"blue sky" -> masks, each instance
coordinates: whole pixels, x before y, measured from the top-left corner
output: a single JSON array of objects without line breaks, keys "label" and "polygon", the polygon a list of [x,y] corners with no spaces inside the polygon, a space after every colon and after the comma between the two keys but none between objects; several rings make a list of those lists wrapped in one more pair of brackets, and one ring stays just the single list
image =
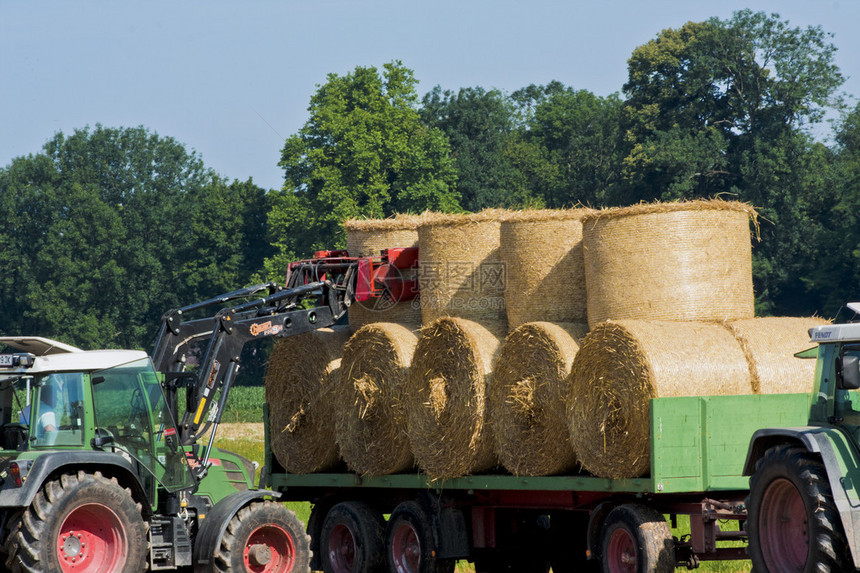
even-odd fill
[{"label": "blue sky", "polygon": [[777,12],[795,26],[819,25],[834,36],[838,65],[848,78],[844,90],[860,96],[860,4],[860,0],[680,1],[439,0],[422,3],[390,0],[206,0],[129,2],[95,1],[0,0],[0,167],[15,157],[35,153],[56,133],[98,123],[112,127],[143,125],[163,136],[171,136],[200,154],[207,165],[228,178],[248,179],[266,188],[280,188],[283,173],[277,165],[283,140],[306,122],[309,98],[330,73],[346,74],[357,66],[379,66],[396,58],[415,71],[421,95],[437,84],[448,90],[472,85],[509,91],[554,80],[603,95],[620,90],[626,78],[626,61],[634,48],[655,37],[663,29],[713,17],[727,18],[741,8]]}]

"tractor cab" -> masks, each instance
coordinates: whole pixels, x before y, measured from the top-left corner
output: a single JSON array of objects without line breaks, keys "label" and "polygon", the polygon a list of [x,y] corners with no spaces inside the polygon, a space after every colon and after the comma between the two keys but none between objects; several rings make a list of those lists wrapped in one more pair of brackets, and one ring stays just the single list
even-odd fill
[{"label": "tractor cab", "polygon": [[[95,451],[118,455],[134,468],[145,489],[154,493],[158,483],[168,491],[191,488],[194,483],[184,449],[179,444],[175,424],[165,402],[160,380],[147,354],[141,351],[117,350],[86,351],[30,340],[26,344],[27,351],[20,351],[25,345],[17,339],[0,352],[0,472],[4,471],[12,460],[34,460],[45,452]],[[19,471],[27,471],[31,463],[17,464]]]}]

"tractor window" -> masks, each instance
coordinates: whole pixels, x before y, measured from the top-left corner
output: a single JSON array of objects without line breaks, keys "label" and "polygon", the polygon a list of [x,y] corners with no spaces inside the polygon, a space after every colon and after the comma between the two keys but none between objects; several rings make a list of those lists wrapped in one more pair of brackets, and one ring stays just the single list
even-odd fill
[{"label": "tractor window", "polygon": [[192,483],[183,451],[178,445],[175,427],[165,407],[163,394],[156,374],[149,359],[144,359],[129,364],[93,373],[93,394],[95,406],[97,435],[113,438],[114,444],[144,466],[158,481],[170,491],[186,487]]},{"label": "tractor window", "polygon": [[[849,424],[854,425],[860,424],[860,390],[856,389],[840,389],[836,391],[835,404],[835,415],[846,420]],[[843,346],[841,353],[841,359],[847,362],[846,357],[853,358],[860,360],[860,347],[852,344]]]},{"label": "tractor window", "polygon": [[30,425],[30,436],[35,438],[33,446],[80,446],[83,442],[83,433],[82,420],[83,414],[82,389],[83,373],[56,373],[45,376],[36,377],[35,384],[37,392],[32,404],[22,410],[21,418],[23,423]]}]

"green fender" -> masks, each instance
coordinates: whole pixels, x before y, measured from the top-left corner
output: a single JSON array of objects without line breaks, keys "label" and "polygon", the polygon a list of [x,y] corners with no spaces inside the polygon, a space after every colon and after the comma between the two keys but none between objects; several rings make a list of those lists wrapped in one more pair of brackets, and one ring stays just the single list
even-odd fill
[{"label": "green fender", "polygon": [[854,439],[837,427],[805,426],[806,427],[760,429],[753,434],[744,468],[744,475],[753,475],[758,460],[763,456],[765,451],[777,445],[788,443],[794,443],[820,455],[826,470],[836,507],[839,512],[855,566],[860,569],[860,456],[853,445]]}]

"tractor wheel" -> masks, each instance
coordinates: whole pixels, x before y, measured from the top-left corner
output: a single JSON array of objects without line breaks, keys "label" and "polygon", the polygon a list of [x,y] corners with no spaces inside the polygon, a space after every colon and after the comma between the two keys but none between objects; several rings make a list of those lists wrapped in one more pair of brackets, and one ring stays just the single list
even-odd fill
[{"label": "tractor wheel", "polygon": [[310,559],[309,538],[295,513],[287,509],[283,504],[271,501],[253,502],[242,508],[230,522],[220,542],[220,546],[214,561],[216,571],[227,573],[251,572],[256,573],[306,573],[310,571]]},{"label": "tractor wheel", "polygon": [[818,457],[802,448],[785,444],[770,448],[757,463],[755,472],[750,479],[750,492],[747,500],[748,516],[745,526],[750,540],[748,548],[754,570],[759,573],[788,571],[824,573],[853,570],[853,564],[848,552],[846,539],[839,515],[835,507],[831,490],[824,466]]},{"label": "tractor wheel", "polygon": [[384,571],[385,563],[384,544],[385,522],[381,514],[363,502],[343,502],[332,507],[327,514],[323,524],[320,542],[322,565],[324,573],[377,573]]},{"label": "tractor wheel", "polygon": [[453,573],[455,564],[454,560],[436,558],[436,548],[430,516],[420,504],[414,501],[406,501],[397,506],[389,519],[386,536],[386,553],[389,573]]},{"label": "tractor wheel", "polygon": [[141,516],[141,505],[135,502],[129,490],[121,487],[115,478],[107,479],[99,472],[92,474],[79,472],[75,475],[62,475],[59,479],[46,482],[35,498],[31,506],[24,511],[17,526],[11,526],[12,534],[6,544],[7,567],[14,572],[36,572],[91,573],[109,571],[137,573],[146,567],[147,547],[146,526]]},{"label": "tractor wheel", "polygon": [[672,573],[675,569],[674,542],[669,528],[663,515],[652,508],[635,504],[625,504],[615,508],[609,513],[603,526],[601,560],[603,571],[607,573]]}]

